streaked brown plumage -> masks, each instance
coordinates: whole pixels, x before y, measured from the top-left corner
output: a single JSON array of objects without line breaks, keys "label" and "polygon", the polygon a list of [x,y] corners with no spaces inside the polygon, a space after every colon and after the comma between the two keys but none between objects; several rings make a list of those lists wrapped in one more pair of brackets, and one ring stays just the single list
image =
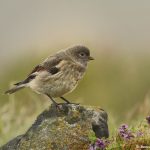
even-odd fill
[{"label": "streaked brown plumage", "polygon": [[20,82],[15,84],[15,87],[5,92],[6,93],[11,94],[25,87],[29,87],[36,92],[42,94],[49,96],[51,100],[55,103],[57,103],[52,99],[60,96],[64,101],[69,102],[64,98],[62,96],[65,94],[70,92],[74,90],[77,85],[79,80],[83,77],[87,67],[87,63],[88,61],[94,59],[90,56],[90,52],[88,48],[84,46],[78,45],[77,45],[58,52],[54,55],[49,57],[40,64],[35,67],[32,71],[27,77],[26,79]]}]

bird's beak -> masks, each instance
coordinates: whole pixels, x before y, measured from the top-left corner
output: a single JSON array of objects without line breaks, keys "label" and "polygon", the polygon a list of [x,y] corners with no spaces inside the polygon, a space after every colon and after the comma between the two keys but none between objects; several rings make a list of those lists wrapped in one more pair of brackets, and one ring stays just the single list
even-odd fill
[{"label": "bird's beak", "polygon": [[89,57],[89,61],[92,60],[94,60],[94,58],[90,56]]}]

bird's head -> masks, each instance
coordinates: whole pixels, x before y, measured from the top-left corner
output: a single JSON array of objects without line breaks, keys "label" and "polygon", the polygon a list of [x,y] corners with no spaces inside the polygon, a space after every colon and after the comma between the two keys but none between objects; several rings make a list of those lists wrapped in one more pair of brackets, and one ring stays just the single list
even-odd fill
[{"label": "bird's head", "polygon": [[83,65],[87,65],[87,62],[91,61],[89,60],[94,60],[94,58],[90,56],[90,50],[86,47],[81,45],[77,45],[72,47],[71,47],[66,50],[67,53],[71,58],[73,60],[76,62],[81,63]]}]

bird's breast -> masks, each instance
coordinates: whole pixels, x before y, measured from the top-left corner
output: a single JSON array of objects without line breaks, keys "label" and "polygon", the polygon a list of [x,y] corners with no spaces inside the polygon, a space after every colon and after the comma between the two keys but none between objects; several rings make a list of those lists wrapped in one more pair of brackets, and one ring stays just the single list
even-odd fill
[{"label": "bird's breast", "polygon": [[86,68],[82,68],[82,67],[75,64],[71,64],[71,63],[64,62],[60,68],[59,67],[60,71],[56,74],[54,75],[50,75],[50,76],[46,78],[38,79],[36,80],[39,80],[39,84],[38,82],[35,83],[38,83],[36,90],[35,88],[34,90],[40,93],[46,94],[50,94],[53,97],[59,97],[74,90],[78,83],[78,82],[83,76],[85,72]]},{"label": "bird's breast", "polygon": [[78,81],[81,80],[85,72],[85,69],[78,66],[74,64],[66,64],[62,67],[61,68],[60,72],[61,72],[59,76],[55,81],[55,82],[51,83],[53,84],[53,88],[51,90],[51,95],[54,97],[59,97],[74,90],[78,84]]}]

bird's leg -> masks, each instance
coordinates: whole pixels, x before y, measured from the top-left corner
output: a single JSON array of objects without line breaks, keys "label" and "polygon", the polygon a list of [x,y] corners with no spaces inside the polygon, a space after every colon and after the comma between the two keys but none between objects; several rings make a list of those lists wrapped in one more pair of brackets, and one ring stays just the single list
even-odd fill
[{"label": "bird's leg", "polygon": [[67,98],[61,97],[59,97],[67,103],[70,104],[71,102],[66,99]]},{"label": "bird's leg", "polygon": [[48,93],[47,95],[56,107],[60,107],[57,105],[59,105]]},{"label": "bird's leg", "polygon": [[68,104],[73,104],[80,105],[77,103],[73,103],[69,101],[65,98],[63,97],[59,97],[66,102]]}]

